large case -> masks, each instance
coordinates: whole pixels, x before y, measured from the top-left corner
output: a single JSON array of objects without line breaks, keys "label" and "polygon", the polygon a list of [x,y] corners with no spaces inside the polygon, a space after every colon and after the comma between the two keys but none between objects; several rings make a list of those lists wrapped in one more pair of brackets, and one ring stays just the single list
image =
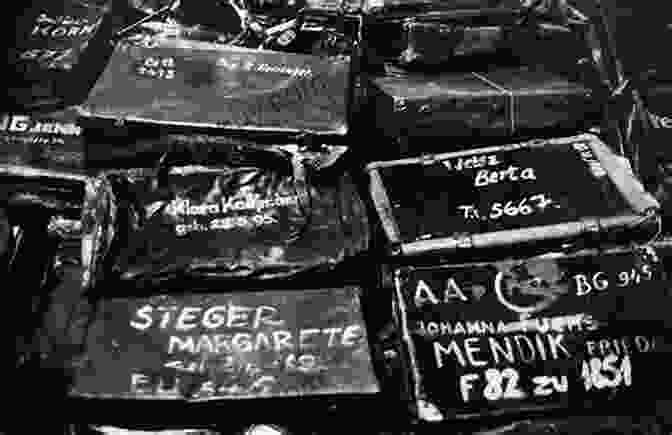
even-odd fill
[{"label": "large case", "polygon": [[255,50],[180,39],[165,39],[158,42],[150,40],[150,46],[124,41],[117,46],[106,68],[81,108],[83,126],[90,122],[101,121],[113,128],[115,124],[129,124],[160,125],[164,131],[171,128],[183,132],[185,128],[213,130],[232,130],[302,132],[326,135],[344,135],[347,131],[347,105],[349,97],[350,61],[348,57],[329,58],[264,50]]},{"label": "large case", "polygon": [[443,72],[427,74],[401,71],[390,68],[385,76],[373,78],[372,83],[376,122],[385,136],[392,139],[408,137],[451,137],[464,141],[469,138],[475,142],[481,138],[485,139],[530,136],[542,134],[549,130],[574,132],[597,123],[601,118],[601,104],[593,89],[581,82],[539,67],[506,67],[484,72]]},{"label": "large case", "polygon": [[532,141],[528,142],[369,164],[370,191],[392,252],[407,256],[437,253],[473,252],[546,242],[560,244],[589,239],[599,241],[632,240],[637,237],[650,238],[658,223],[658,203],[634,176],[625,160],[617,155],[595,134],[583,134],[578,136]]},{"label": "large case", "polygon": [[659,374],[669,363],[669,317],[666,313],[670,296],[659,260],[653,248],[619,248],[607,250],[584,250],[572,254],[556,252],[525,259],[418,267],[407,266],[394,269],[394,316],[401,338],[400,353],[407,377],[405,392],[418,419],[427,422],[473,419],[506,414],[520,414],[545,411],[583,413],[589,408],[594,415],[619,409],[625,415],[641,415],[648,412],[655,401],[668,393],[659,387]]}]

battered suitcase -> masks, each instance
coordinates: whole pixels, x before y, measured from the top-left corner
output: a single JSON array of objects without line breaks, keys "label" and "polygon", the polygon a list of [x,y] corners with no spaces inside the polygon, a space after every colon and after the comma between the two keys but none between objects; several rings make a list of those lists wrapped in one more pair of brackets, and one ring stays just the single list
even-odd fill
[{"label": "battered suitcase", "polygon": [[[506,67],[484,72],[443,72],[428,74],[413,73],[390,69],[389,74],[371,79],[376,124],[381,133],[391,140],[399,138],[455,138],[466,145],[467,139],[477,143],[481,141],[516,137],[529,138],[552,134],[560,135],[585,130],[601,121],[602,111],[599,95],[587,84],[538,67]],[[421,148],[410,152],[427,152]]]},{"label": "battered suitcase", "polygon": [[588,47],[591,23],[576,10],[570,10],[562,20],[554,20],[535,14],[527,14],[515,9],[484,9],[462,10],[440,9],[425,13],[410,14],[406,13],[390,14],[367,18],[364,31],[367,47],[377,56],[388,62],[397,63],[407,68],[424,69],[442,67],[451,70],[475,56],[488,57],[490,64],[518,61],[528,64],[547,63],[571,68],[580,59],[590,58]]},{"label": "battered suitcase", "polygon": [[[408,256],[437,253],[467,255],[498,248],[507,250],[544,243],[556,246],[574,243],[628,243],[638,239],[647,240],[659,229],[658,203],[642,186],[632,173],[626,161],[612,152],[595,134],[583,134],[577,136],[549,139],[392,161],[370,163],[367,168],[370,178],[370,192],[384,230],[391,253]],[[413,182],[413,188],[408,190],[409,182]]]},{"label": "battered suitcase", "polygon": [[170,131],[184,133],[184,128],[216,131],[235,130],[313,133],[321,135],[341,136],[347,132],[347,108],[350,78],[350,62],[348,57],[328,58],[263,50],[256,50],[176,39],[165,39],[157,46],[146,46],[129,43],[118,44],[106,69],[81,107],[82,126],[114,130],[115,125],[130,125],[160,126],[162,132]]},{"label": "battered suitcase", "polygon": [[109,53],[109,46],[107,42],[112,35],[111,1],[92,1],[68,0],[61,2],[37,1],[31,2],[30,6],[20,11],[15,23],[14,43],[7,51],[10,79],[6,85],[7,101],[12,108],[26,109],[37,107],[47,107],[53,110],[67,104],[80,103],[75,99],[84,97],[100,72]]},{"label": "battered suitcase", "polygon": [[157,150],[168,144],[169,151],[152,167],[103,171],[91,184],[85,200],[84,217],[85,227],[84,252],[91,269],[88,273],[92,283],[99,281],[112,288],[132,288],[179,277],[202,278],[206,276],[220,280],[273,280],[327,274],[362,256],[368,248],[369,238],[368,220],[363,203],[349,174],[342,170],[340,158],[346,148],[333,146],[317,150],[300,150],[293,144],[268,145],[225,137],[209,137],[198,143],[177,135],[152,141]]},{"label": "battered suitcase", "polygon": [[665,312],[671,296],[656,251],[650,247],[582,251],[571,254],[556,252],[525,259],[463,264],[399,267],[394,270],[394,317],[402,338],[399,353],[408,375],[404,394],[410,401],[415,417],[424,422],[482,420],[487,417],[549,412],[553,415],[611,415],[652,415],[652,407],[658,398],[667,398],[667,391],[660,388],[659,374],[669,365],[669,315]]},{"label": "battered suitcase", "polygon": [[81,226],[79,220],[84,194],[85,177],[62,172],[42,170],[26,167],[0,164],[0,274],[6,284],[6,302],[16,315],[3,325],[9,342],[14,344],[8,363],[16,369],[37,352],[33,342],[34,334],[41,324],[42,314],[49,297],[49,286],[54,280],[58,261],[80,256],[80,247],[58,254],[59,246],[67,244],[78,237]]},{"label": "battered suitcase", "polygon": [[[374,372],[362,304],[365,286],[361,271],[344,275],[342,266],[354,259],[359,267],[368,243],[368,228],[362,203],[347,175],[338,168],[341,149],[330,147],[327,152],[271,147],[225,138],[208,138],[206,143],[176,145],[155,170],[120,170],[103,172],[89,187],[84,209],[84,297],[68,329],[71,354],[56,356],[45,365],[65,367],[71,383],[66,388],[78,415],[85,406],[88,423],[134,424],[115,417],[124,414],[119,409],[142,409],[143,422],[154,422],[154,427],[223,425],[227,432],[243,431],[244,423],[260,423],[261,415],[248,413],[251,406],[263,411],[263,423],[302,425],[301,414],[324,415],[326,410],[344,408],[347,416],[363,412],[362,402],[378,401],[379,384]],[[208,417],[218,404],[227,407],[226,422],[214,422]],[[110,413],[112,401],[117,412]]]}]

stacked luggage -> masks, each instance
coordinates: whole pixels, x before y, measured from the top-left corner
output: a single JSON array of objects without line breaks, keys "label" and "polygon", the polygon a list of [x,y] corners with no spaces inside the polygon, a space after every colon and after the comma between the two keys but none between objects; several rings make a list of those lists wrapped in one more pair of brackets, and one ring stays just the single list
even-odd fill
[{"label": "stacked luggage", "polygon": [[[648,396],[656,388],[658,364],[665,360],[667,328],[665,271],[654,245],[661,232],[660,205],[633,173],[633,149],[614,101],[620,85],[606,39],[609,27],[571,7],[533,11],[504,6],[474,11],[472,4],[440,8],[423,1],[413,5],[385,2],[370,15],[368,30],[372,36],[379,27],[400,38],[365,41],[377,60],[369,74],[378,128],[393,149],[367,165],[369,190],[384,236],[383,284],[391,298],[396,340],[389,340],[387,353],[395,356],[400,396],[421,428],[441,430],[484,427],[503,432],[556,430],[559,414],[568,431],[600,432],[603,428],[575,417],[587,414],[647,414],[664,394]],[[532,428],[520,423],[501,427],[501,421],[523,421],[533,414],[538,418]],[[636,385],[632,376],[635,363],[644,367]],[[654,271],[648,280],[642,277],[644,270]]]},{"label": "stacked luggage", "polygon": [[[655,411],[667,396],[660,383],[668,363],[668,284],[665,203],[649,173],[652,136],[648,106],[661,87],[640,95],[621,69],[602,10],[559,0],[514,0],[214,1],[200,4],[187,1],[69,2],[58,21],[36,4],[24,20],[34,37],[86,37],[57,52],[41,39],[31,52],[50,51],[29,65],[29,87],[49,83],[49,91],[31,98],[21,92],[0,120],[0,179],[0,256],[3,274],[25,284],[25,291],[12,293],[12,305],[20,308],[24,322],[4,328],[17,336],[12,370],[41,384],[41,394],[20,390],[18,406],[58,406],[64,417],[34,423],[42,432],[72,435],[138,433],[220,434],[415,433],[454,431],[465,433],[618,432],[658,433]],[[65,29],[65,23],[95,22],[85,32]],[[21,422],[9,434],[26,432]]]}]

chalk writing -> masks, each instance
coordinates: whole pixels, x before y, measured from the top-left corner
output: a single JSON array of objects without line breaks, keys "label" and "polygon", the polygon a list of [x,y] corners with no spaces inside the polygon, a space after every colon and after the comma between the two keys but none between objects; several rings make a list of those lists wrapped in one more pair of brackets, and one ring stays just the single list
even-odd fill
[{"label": "chalk writing", "polygon": [[[611,281],[607,272],[599,271],[591,275],[583,274],[577,274],[573,276],[577,296],[586,296],[594,291],[599,293],[606,290],[612,285],[613,279]],[[615,273],[616,277],[616,287],[627,287],[635,284],[639,284],[644,281],[649,281],[653,279],[653,272],[650,265],[644,264],[639,269],[635,268],[625,271],[620,271]],[[614,272],[610,272],[613,278]]]},{"label": "chalk writing", "polygon": [[534,395],[538,397],[542,397],[551,395],[555,393],[568,393],[569,385],[567,376],[536,376],[531,379],[535,385],[533,392]]},{"label": "chalk writing", "polygon": [[24,133],[49,134],[54,134],[70,136],[80,136],[82,132],[81,128],[74,123],[67,123],[50,120],[44,120],[34,119],[29,116],[23,115],[3,115],[0,119],[0,131]]},{"label": "chalk writing", "polygon": [[311,68],[302,68],[285,65],[274,65],[266,63],[260,63],[247,59],[243,59],[232,56],[220,58],[217,62],[217,65],[231,71],[248,71],[255,72],[278,73],[301,78],[310,77],[314,74]]},{"label": "chalk writing", "polygon": [[[260,194],[252,193],[219,198],[219,201],[203,202],[196,202],[189,199],[176,198],[166,208],[166,213],[175,217],[195,217],[191,220],[183,220],[175,226],[176,235],[182,236],[194,232],[200,232],[224,230],[230,230],[240,228],[250,230],[255,228],[279,223],[278,219],[270,212],[262,213],[264,211],[276,208],[293,206],[299,203],[299,195],[290,195],[284,196],[278,195],[268,198],[263,198]],[[244,212],[257,212],[253,214],[249,214],[230,216],[222,216],[230,213],[235,214]],[[194,219],[213,215],[219,216],[211,219]]]},{"label": "chalk writing", "polygon": [[145,330],[153,326],[163,329],[172,329],[178,331],[188,331],[197,327],[211,330],[224,327],[229,328],[242,328],[254,330],[266,325],[275,327],[284,325],[285,321],[279,318],[279,313],[277,308],[271,306],[263,305],[253,307],[228,304],[226,305],[217,305],[206,308],[198,307],[160,306],[145,305],[137,309],[134,317],[130,322],[130,326],[138,330]]},{"label": "chalk writing", "polygon": [[[76,17],[65,15],[53,17],[48,16],[46,13],[42,13],[36,18],[35,22],[40,25],[49,25],[56,26],[54,25],[73,26],[83,26],[90,23],[90,19],[87,17]],[[97,20],[101,22],[101,19]]]},{"label": "chalk writing", "polygon": [[299,195],[291,195],[283,196],[279,195],[269,198],[262,198],[260,194],[252,193],[220,198],[222,199],[218,202],[204,203],[195,203],[188,199],[183,199],[179,198],[172,201],[167,208],[167,213],[176,216],[202,216],[210,214],[214,214],[247,211],[255,211],[259,213],[264,210],[273,208],[294,206],[299,203]]},{"label": "chalk writing", "polygon": [[629,355],[635,352],[646,353],[656,350],[656,342],[654,338],[639,335],[634,337],[608,338],[597,340],[588,340],[585,342],[586,354],[591,357],[604,357],[612,354],[618,356],[625,355]]},{"label": "chalk writing", "polygon": [[[468,338],[460,345],[455,340],[446,345],[434,343],[438,367],[443,366],[443,357],[450,355],[463,367],[481,368],[482,371],[460,374],[458,382],[462,400],[466,402],[483,398],[490,402],[511,399],[524,399],[529,396],[542,397],[567,393],[569,389],[568,375],[527,374],[524,378],[519,370],[510,366],[503,368],[493,368],[501,362],[512,364],[522,362],[531,368],[538,361],[565,359],[570,360],[574,357],[569,348],[565,346],[561,335],[543,337],[537,334],[533,337],[520,335],[498,338],[488,336],[489,351],[493,357],[489,358],[483,356],[484,347],[478,339]],[[588,359],[581,362],[581,377],[585,391],[631,387],[633,380],[633,372],[631,355],[636,352],[645,353],[655,351],[655,341],[653,337],[637,336],[586,341]]]},{"label": "chalk writing", "polygon": [[21,60],[28,60],[35,61],[46,66],[48,68],[70,68],[71,64],[64,64],[63,61],[72,57],[75,52],[73,48],[59,49],[48,49],[41,48],[37,49],[33,49],[27,50],[18,55]]},{"label": "chalk writing", "polygon": [[599,390],[607,388],[613,389],[622,386],[628,387],[632,385],[632,366],[629,354],[620,358],[614,353],[602,358],[595,357],[583,362],[581,376],[583,377],[585,390],[588,391],[595,389]]},{"label": "chalk writing", "polygon": [[654,128],[668,129],[672,128],[672,118],[667,116],[663,116],[656,114],[652,112],[649,112],[649,118]]},{"label": "chalk writing", "polygon": [[268,332],[260,332],[250,333],[244,332],[179,336],[175,335],[169,336],[168,350],[169,354],[184,352],[192,354],[222,354],[234,352],[258,352],[266,350],[271,350],[277,352],[288,350],[320,347],[324,348],[339,347],[354,347],[360,344],[363,337],[362,327],[358,323],[341,327],[319,328],[302,329],[297,332],[285,330],[275,330]]},{"label": "chalk writing", "polygon": [[59,22],[47,22],[43,20],[38,20],[33,28],[31,32],[31,36],[42,37],[52,39],[58,39],[73,38],[88,37],[94,34],[102,22],[102,18],[90,23],[86,18],[76,21],[65,21],[63,17],[57,17],[62,20]]},{"label": "chalk writing", "polygon": [[548,207],[558,208],[562,207],[544,194],[536,194],[517,200],[512,200],[504,202],[494,202],[488,205],[482,205],[478,206],[474,204],[466,205],[458,205],[457,208],[462,215],[464,219],[473,220],[498,220],[504,217],[526,216],[545,211]]},{"label": "chalk writing", "polygon": [[512,182],[525,181],[533,181],[537,180],[534,168],[530,167],[526,168],[520,168],[516,166],[510,165],[507,169],[501,170],[480,169],[476,174],[474,182],[474,186],[481,187],[508,181]]},{"label": "chalk writing", "polygon": [[504,361],[511,363],[518,361],[528,364],[540,361],[567,359],[572,357],[564,341],[566,334],[535,334],[531,335],[516,334],[498,337],[471,337],[460,340],[450,340],[446,342],[435,341],[433,345],[436,367],[441,368],[455,361],[462,367],[482,367],[490,365],[496,365]]},{"label": "chalk writing", "polygon": [[[567,393],[569,388],[568,376],[551,376],[543,375],[531,377],[531,384],[527,382],[521,382],[521,375],[519,371],[511,367],[500,369],[490,368],[481,373],[469,373],[460,376],[459,386],[462,399],[465,403],[483,398],[491,402],[503,400],[517,400],[524,399],[529,396],[544,397],[559,393]],[[531,385],[528,393],[522,388],[520,384]]]},{"label": "chalk writing", "polygon": [[244,361],[235,357],[231,354],[203,354],[198,360],[186,361],[180,359],[167,361],[164,365],[164,367],[180,372],[189,373],[207,373],[211,371],[233,375],[242,376],[255,376],[263,372],[270,370],[280,370],[286,373],[314,373],[327,370],[328,368],[323,362],[318,355],[307,353],[294,353],[292,352],[275,358],[260,365],[256,363]]},{"label": "chalk writing", "polygon": [[277,381],[276,377],[269,375],[258,375],[249,382],[242,383],[206,380],[197,381],[191,376],[184,377],[177,374],[170,375],[160,374],[162,375],[139,373],[133,373],[131,377],[130,390],[134,395],[168,398],[177,398],[183,395],[186,388],[192,391],[193,398],[206,398],[218,395],[236,395],[240,396],[249,395],[260,396],[269,395]]},{"label": "chalk writing", "polygon": [[[482,284],[473,284],[462,282],[459,277],[449,277],[442,280],[440,287],[432,287],[429,282],[422,279],[417,280],[413,294],[414,305],[418,308],[428,305],[450,304],[457,301],[466,302],[483,298],[490,291],[494,292],[503,305],[516,312],[539,311],[562,295],[572,292],[578,296],[585,296],[594,292],[598,293],[606,291],[613,286],[621,288],[634,286],[654,279],[654,268],[649,264],[645,264],[625,270],[598,271],[590,273],[576,273],[566,276],[560,281],[561,275],[559,271],[553,272],[556,268],[551,267],[551,263],[543,263],[547,265],[545,273],[550,276],[539,276],[532,274],[524,280],[504,271],[500,271],[494,276],[493,283],[486,286]],[[527,307],[521,307],[513,301],[518,296],[538,296],[546,302]],[[541,286],[541,281],[545,281],[549,285]]]},{"label": "chalk writing", "polygon": [[476,169],[483,168],[487,166],[495,166],[501,164],[496,154],[492,154],[490,155],[485,155],[466,157],[458,157],[454,159],[447,159],[442,162],[445,167],[449,170],[459,171],[471,169]]},{"label": "chalk writing", "polygon": [[415,332],[427,337],[436,337],[446,335],[485,335],[496,334],[538,332],[544,334],[551,332],[584,332],[597,330],[599,326],[598,322],[591,316],[587,314],[575,314],[548,318],[534,318],[510,322],[477,320],[471,321],[418,321]]},{"label": "chalk writing", "polygon": [[171,57],[163,58],[149,57],[137,65],[136,70],[137,74],[147,77],[153,78],[170,80],[175,78],[176,71],[175,66],[175,60]]}]

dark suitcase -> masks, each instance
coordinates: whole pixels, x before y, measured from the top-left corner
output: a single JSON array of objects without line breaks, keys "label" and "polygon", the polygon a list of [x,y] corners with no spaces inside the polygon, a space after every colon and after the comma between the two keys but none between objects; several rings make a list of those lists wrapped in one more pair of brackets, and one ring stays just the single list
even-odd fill
[{"label": "dark suitcase", "polygon": [[481,420],[486,417],[545,412],[604,415],[618,409],[620,414],[636,416],[651,412],[657,398],[667,398],[667,391],[659,387],[659,374],[669,363],[669,317],[665,310],[671,296],[656,251],[650,248],[587,250],[571,254],[551,253],[522,260],[396,268],[394,272],[394,312],[401,339],[400,354],[407,373],[405,396],[411,400],[415,417],[424,422]]},{"label": "dark suitcase", "polygon": [[27,167],[0,164],[0,275],[4,280],[7,289],[6,302],[16,314],[2,324],[8,340],[14,346],[7,362],[15,370],[36,354],[34,335],[42,323],[42,315],[49,298],[49,288],[55,278],[57,263],[81,256],[80,246],[59,253],[59,247],[65,245],[73,246],[70,242],[78,238],[81,227],[79,219],[84,195],[85,177],[62,172],[43,170]]},{"label": "dark suitcase", "polygon": [[262,50],[254,50],[176,39],[163,39],[158,46],[147,47],[129,43],[119,43],[107,67],[82,106],[82,126],[94,125],[96,129],[107,124],[111,131],[116,124],[160,126],[162,131],[170,130],[183,133],[185,128],[216,131],[231,130],[290,132],[302,132],[339,136],[347,133],[347,106],[350,77],[350,62],[348,58],[327,58]]},{"label": "dark suitcase", "polygon": [[447,72],[428,74],[395,71],[372,80],[376,124],[381,133],[390,138],[447,137],[476,142],[496,138],[547,136],[549,131],[573,133],[584,130],[600,121],[602,106],[593,90],[583,83],[570,79],[563,75],[534,67],[497,68],[488,72]]},{"label": "dark suitcase", "polygon": [[630,241],[639,237],[646,241],[658,228],[658,203],[642,186],[632,173],[626,160],[614,154],[596,135],[585,134],[576,136],[542,140],[369,164],[370,191],[392,253],[408,256],[435,253],[454,253],[461,255],[497,248],[534,245],[546,242],[553,244],[599,242]]},{"label": "dark suitcase", "polygon": [[166,145],[171,148],[155,167],[103,171],[93,184],[86,197],[84,210],[86,263],[91,267],[89,285],[98,281],[113,289],[151,286],[153,282],[183,277],[202,278],[206,276],[220,280],[274,280],[332,272],[362,255],[367,250],[369,242],[368,222],[363,203],[349,174],[340,170],[344,147],[326,147],[320,150],[299,150],[295,144],[269,145],[229,138],[206,138],[201,142],[187,142],[191,139],[175,136],[152,141],[157,150]]},{"label": "dark suitcase", "polygon": [[540,64],[560,65],[566,69],[576,68],[576,63],[581,59],[590,59],[588,36],[592,28],[590,22],[584,17],[567,17],[559,22],[535,15],[529,16],[519,11],[504,9],[476,10],[439,10],[426,13],[390,15],[366,18],[364,30],[366,45],[373,55],[385,61],[399,64],[407,68],[424,69],[441,66],[448,70],[461,69],[461,64],[473,62],[470,58],[477,56],[488,58],[481,61],[494,65],[504,62],[533,65]]},{"label": "dark suitcase", "polygon": [[76,100],[85,96],[102,68],[110,51],[108,41],[112,35],[111,1],[90,1],[69,0],[61,2],[35,1],[16,18],[14,44],[8,48],[7,61],[10,73],[6,84],[9,107],[16,108],[48,107],[53,110],[66,104],[75,104],[81,102]]},{"label": "dark suitcase", "polygon": [[37,168],[77,172],[84,172],[84,141],[82,135],[82,129],[77,124],[77,111],[73,109],[67,109],[59,112],[45,113],[0,113],[0,143],[2,147],[0,151],[0,161],[9,164],[30,166]]},{"label": "dark suitcase", "polygon": [[84,340],[85,355],[89,361],[88,367],[71,366],[74,379],[69,392],[71,396],[106,399],[166,399],[182,402],[195,402],[212,400],[290,398],[313,395],[341,396],[377,393],[378,383],[373,372],[365,325],[360,308],[361,288],[351,286],[279,290],[264,290],[258,287],[230,287],[223,291],[203,292],[196,283],[179,291],[155,289],[152,295],[98,298]]}]

